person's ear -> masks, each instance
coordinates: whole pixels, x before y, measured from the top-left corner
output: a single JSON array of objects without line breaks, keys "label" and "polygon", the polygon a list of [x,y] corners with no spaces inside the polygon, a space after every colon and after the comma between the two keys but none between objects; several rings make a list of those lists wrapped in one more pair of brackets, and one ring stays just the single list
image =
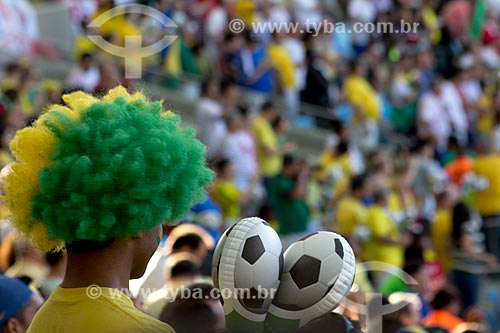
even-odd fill
[{"label": "person's ear", "polygon": [[3,328],[3,329],[2,333],[24,333],[25,331],[24,325],[19,319],[15,318],[10,318],[6,323]]}]

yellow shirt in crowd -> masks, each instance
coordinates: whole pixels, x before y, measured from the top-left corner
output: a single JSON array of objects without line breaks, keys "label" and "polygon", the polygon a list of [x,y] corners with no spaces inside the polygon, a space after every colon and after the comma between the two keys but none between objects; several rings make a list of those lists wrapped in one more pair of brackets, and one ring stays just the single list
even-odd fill
[{"label": "yellow shirt in crowd", "polygon": [[174,333],[173,329],[168,325],[159,321],[135,308],[131,300],[124,294],[115,289],[105,288],[100,289],[101,295],[87,293],[87,288],[65,288],[57,287],[39,311],[28,329],[28,333],[88,333],[92,332],[99,333]]},{"label": "yellow shirt in crowd", "polygon": [[390,245],[379,242],[376,238],[381,237],[388,238],[394,240],[399,239],[400,234],[396,224],[392,221],[390,219],[384,210],[384,208],[378,205],[372,205],[367,212],[367,222],[371,231],[371,240],[368,241],[364,250],[368,260],[374,260],[384,262],[398,267],[402,267],[404,258],[404,251],[402,246],[398,245]]},{"label": "yellow shirt in crowd", "polygon": [[271,125],[267,120],[260,116],[256,116],[254,120],[252,126],[253,133],[256,141],[259,167],[262,175],[265,177],[274,177],[281,171],[282,163],[282,156],[278,155],[270,154],[266,151],[266,147],[273,149],[278,149],[278,139]]},{"label": "yellow shirt in crowd", "polygon": [[276,70],[278,74],[280,81],[282,85],[285,90],[290,90],[295,88],[296,82],[296,67],[292,59],[286,49],[282,46],[276,43],[273,43],[268,46],[268,53],[271,63]]},{"label": "yellow shirt in crowd", "polygon": [[360,201],[353,197],[347,197],[342,199],[339,203],[337,207],[336,219],[337,225],[337,232],[345,236],[351,236],[356,226],[358,226],[367,223],[367,210],[364,205]]},{"label": "yellow shirt in crowd", "polygon": [[376,121],[380,118],[380,105],[378,97],[376,92],[367,80],[359,76],[355,75],[349,75],[344,84],[344,91],[348,102],[352,105],[361,107],[365,111],[368,118]]},{"label": "yellow shirt in crowd", "polygon": [[475,195],[475,201],[476,207],[480,215],[485,216],[490,216],[500,214],[500,156],[495,154],[493,155],[480,156],[476,159],[474,167],[474,172],[479,176],[485,177],[489,183],[489,187],[484,191],[477,192]]},{"label": "yellow shirt in crowd", "polygon": [[240,213],[239,202],[241,195],[234,181],[228,180],[221,180],[219,179],[215,182],[212,194],[213,200],[217,202],[220,206],[222,210],[222,214],[224,219],[229,218],[239,218],[241,214]]},{"label": "yellow shirt in crowd", "polygon": [[451,268],[451,259],[449,253],[448,242],[450,238],[452,230],[452,216],[449,210],[443,209],[438,209],[436,213],[435,220],[431,228],[432,238],[437,255],[440,263],[445,271],[449,271]]}]

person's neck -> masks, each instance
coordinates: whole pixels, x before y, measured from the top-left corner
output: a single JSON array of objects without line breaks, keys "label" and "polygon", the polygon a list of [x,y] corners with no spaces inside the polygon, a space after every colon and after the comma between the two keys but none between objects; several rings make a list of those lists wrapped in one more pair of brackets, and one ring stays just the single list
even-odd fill
[{"label": "person's neck", "polygon": [[90,285],[96,285],[103,287],[121,289],[125,289],[129,287],[129,282],[131,271],[131,265],[126,252],[121,249],[122,253],[116,252],[116,249],[106,249],[89,253],[68,253],[67,268],[61,287],[66,288],[72,288],[87,287]]}]

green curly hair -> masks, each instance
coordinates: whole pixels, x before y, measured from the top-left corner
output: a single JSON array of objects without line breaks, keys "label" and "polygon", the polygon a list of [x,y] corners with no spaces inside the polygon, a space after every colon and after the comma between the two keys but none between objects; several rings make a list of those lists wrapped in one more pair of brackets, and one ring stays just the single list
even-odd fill
[{"label": "green curly hair", "polygon": [[163,222],[175,223],[187,213],[192,205],[204,199],[206,185],[211,182],[214,173],[206,167],[205,153],[206,149],[195,137],[193,128],[180,128],[180,117],[170,112],[163,112],[161,102],[149,102],[140,92],[130,96],[123,87],[116,87],[100,100],[79,91],[63,97],[69,108],[58,105],[53,106],[32,126],[19,131],[10,146],[17,160],[4,180],[5,201],[11,212],[15,225],[44,250],[66,244],[83,241],[103,242],[122,236],[134,236]]}]

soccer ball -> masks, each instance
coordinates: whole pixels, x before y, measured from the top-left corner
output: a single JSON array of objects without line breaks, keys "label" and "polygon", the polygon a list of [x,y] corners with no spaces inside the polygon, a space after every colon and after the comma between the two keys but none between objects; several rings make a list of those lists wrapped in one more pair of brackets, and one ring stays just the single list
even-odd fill
[{"label": "soccer ball", "polygon": [[292,244],[284,253],[284,267],[278,292],[269,310],[272,315],[280,318],[292,320],[300,320],[300,326],[317,317],[332,310],[341,304],[345,296],[350,290],[354,280],[355,270],[355,258],[352,249],[346,240],[336,233],[325,231],[320,231],[307,236]]},{"label": "soccer ball", "polygon": [[262,323],[279,285],[283,264],[282,245],[279,237],[269,224],[260,218],[253,217],[244,219],[234,225],[223,234],[214,252],[212,267],[212,276],[216,287],[220,289],[224,302],[225,313],[228,314],[234,310],[243,317],[249,320]]}]

